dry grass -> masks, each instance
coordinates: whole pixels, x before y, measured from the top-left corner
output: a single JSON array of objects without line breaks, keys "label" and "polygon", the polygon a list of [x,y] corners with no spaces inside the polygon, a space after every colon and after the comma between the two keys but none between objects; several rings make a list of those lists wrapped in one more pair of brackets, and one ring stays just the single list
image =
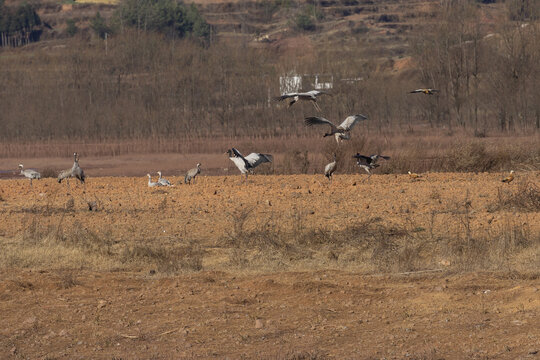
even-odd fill
[{"label": "dry grass", "polygon": [[328,266],[332,268],[349,268],[359,264],[375,272],[405,272],[441,268],[441,261],[453,271],[491,270],[516,267],[515,258],[525,253],[529,256],[538,256],[540,249],[540,234],[534,234],[526,224],[517,224],[508,219],[502,227],[481,232],[471,230],[471,218],[470,203],[466,200],[457,205],[453,203],[445,212],[451,212],[460,218],[461,226],[453,232],[453,236],[446,235],[446,224],[434,226],[432,218],[429,229],[410,222],[407,226],[385,222],[382,218],[370,218],[356,223],[340,231],[330,231],[322,227],[314,229],[305,228],[301,221],[305,214],[296,214],[293,228],[284,228],[271,218],[248,231],[247,220],[253,209],[238,209],[230,215],[231,231],[225,238],[228,247],[231,247],[230,258],[231,265],[238,268],[247,268],[260,265],[274,269],[286,268]]},{"label": "dry grass", "polygon": [[[275,137],[260,138],[250,137],[217,137],[211,142],[196,138],[158,139],[143,139],[135,141],[105,141],[101,143],[81,143],[76,145],[62,142],[52,142],[48,144],[0,144],[0,158],[5,157],[6,166],[23,158],[34,159],[39,157],[66,158],[75,150],[82,154],[87,159],[92,156],[99,163],[101,157],[119,157],[127,158],[134,154],[176,154],[187,162],[179,165],[186,168],[194,166],[189,162],[189,154],[196,157],[212,157],[213,175],[223,174],[222,165],[228,163],[223,153],[233,145],[245,154],[254,151],[274,154],[274,162],[257,168],[256,174],[309,174],[320,173],[331,157],[331,153],[336,153],[339,160],[337,173],[352,173],[363,172],[356,165],[351,155],[358,152],[368,155],[376,153],[392,156],[390,161],[380,161],[380,167],[373,171],[380,174],[435,171],[440,172],[454,171],[472,172],[495,171],[514,169],[518,171],[539,169],[540,146],[536,136],[527,136],[519,137],[511,136],[475,138],[464,132],[452,137],[445,136],[436,130],[424,131],[408,136],[395,132],[389,132],[382,136],[363,136],[364,130],[358,129],[350,140],[337,147],[333,139],[322,139],[318,136]],[[113,160],[115,167],[106,166],[111,171],[110,175],[124,175],[122,167],[136,165]],[[45,164],[45,170],[40,169],[45,177],[56,177],[57,173]],[[375,129],[367,130],[367,134],[374,134]],[[235,171],[234,166],[231,162],[228,169]],[[307,129],[299,128],[300,133]],[[223,163],[215,159],[224,159]]]},{"label": "dry grass", "polygon": [[[360,265],[369,272],[384,273],[406,272],[440,268],[440,259],[447,261],[453,271],[489,270],[523,268],[515,262],[523,256],[538,256],[540,249],[540,235],[532,232],[528,225],[514,223],[509,219],[501,226],[473,236],[467,221],[470,216],[465,205],[462,209],[453,211],[462,218],[462,228],[453,238],[442,235],[443,226],[428,229],[412,224],[405,226],[385,222],[380,218],[371,218],[356,223],[340,231],[330,231],[322,227],[314,229],[306,228],[302,225],[302,214],[297,214],[296,225],[291,228],[280,227],[277,216],[249,229],[245,221],[251,212],[248,208],[237,210],[230,215],[232,231],[222,239],[220,247],[225,247],[228,257],[226,267],[241,270],[281,270],[303,268],[354,268]],[[53,268],[59,266],[66,268],[87,268],[97,270],[125,269],[136,270],[148,269],[167,274],[200,271],[212,245],[192,241],[167,244],[155,239],[146,239],[144,243],[118,244],[107,231],[99,233],[76,226],[68,231],[60,224],[48,226],[38,214],[27,226],[20,243],[9,243],[0,259],[1,267]],[[67,274],[62,286],[70,286],[71,281]]]},{"label": "dry grass", "polygon": [[535,183],[529,182],[521,182],[513,189],[507,186],[498,188],[498,198],[496,202],[489,207],[489,211],[493,212],[503,210],[513,210],[529,212],[536,212],[540,211],[540,189]]},{"label": "dry grass", "polygon": [[[62,195],[63,187],[37,199],[36,203],[12,208],[7,216],[20,218],[22,225],[18,231],[4,230],[0,239],[4,250],[0,256],[0,268],[71,269],[152,271],[167,274],[205,270],[253,272],[292,270],[340,269],[376,273],[393,273],[440,269],[461,271],[503,269],[524,271],[535,270],[534,264],[540,253],[540,234],[537,227],[527,218],[535,219],[538,212],[538,188],[533,183],[515,184],[501,186],[493,179],[493,201],[467,193],[462,197],[445,189],[445,182],[418,185],[388,178],[410,196],[404,196],[392,206],[392,214],[377,208],[376,201],[349,202],[358,214],[351,217],[329,198],[333,194],[350,192],[355,198],[372,186],[366,185],[363,191],[352,184],[353,177],[334,186],[318,184],[312,176],[297,176],[308,181],[282,185],[278,191],[286,200],[286,206],[273,204],[284,200],[264,196],[257,201],[244,198],[239,202],[232,202],[230,186],[222,185],[216,190],[205,183],[189,189],[171,189],[172,193],[151,192],[145,188],[120,197],[121,204],[109,197],[117,190],[103,196],[104,203],[96,199],[100,211],[89,213],[87,200],[68,194]],[[252,192],[261,190],[260,185],[243,185],[238,190]],[[213,198],[227,205],[213,214]],[[184,204],[185,196],[174,196],[188,190],[195,198]],[[431,210],[418,214],[419,206],[427,201]],[[197,232],[198,224],[216,228]],[[118,226],[112,227],[109,219],[119,219]],[[420,185],[424,188],[420,193],[412,193]],[[146,220],[159,214],[160,218],[150,222]],[[322,206],[310,208],[315,200]],[[27,197],[28,191],[25,187],[21,198]],[[344,222],[334,222],[339,217],[346,218]],[[97,219],[108,219],[97,226]],[[387,186],[381,186],[378,191],[387,191]],[[467,175],[453,183],[460,184]],[[64,282],[68,287],[71,281],[67,278]],[[97,188],[102,193],[104,189],[100,184]],[[11,197],[6,201],[13,207]],[[359,204],[367,210],[357,209]],[[149,202],[141,201],[143,195]],[[480,200],[486,205],[478,206]]]}]

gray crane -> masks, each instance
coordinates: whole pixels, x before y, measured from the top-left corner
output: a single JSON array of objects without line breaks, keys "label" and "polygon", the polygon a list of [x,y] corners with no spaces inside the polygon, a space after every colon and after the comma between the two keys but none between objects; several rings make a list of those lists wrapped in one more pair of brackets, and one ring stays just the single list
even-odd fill
[{"label": "gray crane", "polygon": [[334,161],[326,165],[324,170],[324,174],[329,180],[331,184],[332,182],[332,177],[337,167],[337,163],[336,154],[334,153],[333,155]]},{"label": "gray crane", "polygon": [[158,171],[157,174],[159,175],[158,182],[161,186],[172,186],[169,180],[166,179],[162,177],[162,175],[161,171]]},{"label": "gray crane", "polygon": [[19,164],[18,166],[20,170],[20,175],[23,175],[30,180],[30,184],[32,187],[32,180],[35,179],[41,179],[41,174],[38,172],[34,170],[28,169],[25,170],[23,164]]},{"label": "gray crane", "polygon": [[363,169],[369,174],[368,179],[372,174],[370,170],[374,169],[380,166],[380,164],[378,164],[379,159],[389,160],[391,158],[388,156],[380,155],[376,154],[369,156],[362,155],[358,153],[352,156],[357,159],[357,165],[361,168]]},{"label": "gray crane", "polygon": [[287,107],[291,106],[298,101],[310,101],[319,112],[322,111],[317,103],[317,97],[321,95],[327,95],[332,96],[331,94],[323,91],[317,90],[313,90],[301,93],[297,92],[286,93],[273,99],[277,101],[282,101],[286,99],[292,98]]},{"label": "gray crane", "polygon": [[79,155],[75,151],[74,156],[75,160],[72,169],[72,174],[71,176],[76,178],[77,179],[83,184],[85,184],[85,180],[86,178],[85,174],[83,170],[79,165]]},{"label": "gray crane", "polygon": [[187,185],[189,183],[191,186],[191,181],[195,182],[195,179],[198,174],[200,174],[201,170],[200,166],[202,165],[199,163],[197,163],[196,167],[191,169],[186,173],[184,181]]},{"label": "gray crane", "polygon": [[158,182],[152,182],[151,176],[148,172],[147,176],[148,178],[148,187],[152,187],[163,186]]},{"label": "gray crane", "polygon": [[273,161],[273,156],[269,154],[255,153],[251,153],[245,157],[235,148],[231,148],[226,152],[228,155],[230,160],[235,164],[242,174],[245,174],[246,182],[248,177],[248,172],[252,172],[254,168],[263,163]]},{"label": "gray crane", "polygon": [[74,162],[71,169],[66,170],[62,170],[59,174],[57,179],[60,184],[65,178],[66,180],[67,186],[69,187],[69,177],[73,177],[77,178],[83,185],[85,183],[85,179],[86,177],[82,168],[80,168],[79,163],[78,153],[75,152],[73,156],[74,156]]},{"label": "gray crane", "polygon": [[330,125],[330,132],[323,135],[323,137],[330,136],[334,135],[337,143],[339,144],[341,140],[347,140],[351,138],[349,133],[358,121],[366,120],[368,118],[364,115],[360,114],[356,114],[347,117],[340,125],[336,126],[330,121],[324,118],[320,117],[305,117],[305,123],[307,126],[320,125]]}]

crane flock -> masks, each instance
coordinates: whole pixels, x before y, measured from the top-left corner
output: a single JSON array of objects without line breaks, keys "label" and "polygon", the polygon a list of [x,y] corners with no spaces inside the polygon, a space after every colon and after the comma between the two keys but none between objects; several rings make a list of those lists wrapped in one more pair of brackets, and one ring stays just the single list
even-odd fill
[{"label": "crane flock", "polygon": [[[329,132],[324,133],[322,137],[334,136],[338,146],[342,141],[351,139],[351,132],[357,123],[368,119],[367,115],[359,114],[348,115],[339,125],[321,116],[309,116],[304,118],[304,122],[307,127],[322,125],[329,126]],[[232,147],[225,152],[229,158],[236,166],[247,182],[248,174],[253,172],[256,167],[266,162],[273,163],[273,155],[253,152],[244,157],[236,148]],[[297,102],[302,101],[310,101],[318,112],[323,112],[316,100],[322,95],[333,96],[329,92],[318,90],[312,90],[305,92],[291,92],[272,98],[277,101],[282,101],[290,99],[287,106],[289,108]],[[372,176],[371,170],[375,169],[380,166],[379,160],[390,160],[389,156],[376,154],[368,156],[357,153],[351,157],[356,159],[358,166],[369,174],[368,179]],[[79,156],[76,151],[73,155],[74,161],[71,168],[59,172],[57,180],[60,183],[65,179],[69,188],[69,178],[75,178],[85,185],[86,176],[79,164]],[[147,174],[149,187],[173,186],[170,181],[162,177],[162,172],[157,170],[158,180],[153,183],[151,173]],[[184,178],[184,184],[190,184],[195,183],[195,179],[201,172],[201,164],[197,163],[196,167],[188,170]],[[333,173],[337,170],[338,158],[333,152],[333,161],[324,167],[324,176],[328,178],[331,184]],[[24,176],[29,179],[32,187],[32,180],[41,178],[41,173],[31,169],[24,169],[23,164],[19,164],[20,175]],[[432,88],[418,88],[408,93],[419,93],[427,95],[434,95],[440,91]],[[501,181],[509,184],[515,178],[513,169],[508,176]],[[409,171],[408,175],[413,180],[419,179],[423,176]]]}]

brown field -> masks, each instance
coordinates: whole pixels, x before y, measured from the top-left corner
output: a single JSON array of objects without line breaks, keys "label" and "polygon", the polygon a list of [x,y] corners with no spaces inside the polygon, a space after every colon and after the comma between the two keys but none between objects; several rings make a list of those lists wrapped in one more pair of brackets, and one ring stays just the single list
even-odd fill
[{"label": "brown field", "polygon": [[[181,177],[170,178],[176,187],[148,189],[145,177],[89,178],[86,187],[71,182],[70,189],[50,178],[35,182],[31,189],[27,180],[0,180],[0,268],[1,358],[161,358],[276,358],[280,359],[381,358],[449,359],[456,358],[534,358],[540,349],[539,317],[540,211],[539,171],[519,172],[510,185],[500,183],[500,173],[428,173],[415,182],[406,175],[374,175],[365,182],[366,175],[336,175],[332,186],[321,175],[251,176],[248,184],[240,184],[240,176],[202,176],[194,186],[181,185]],[[97,211],[88,211],[88,202],[96,202]]]}]

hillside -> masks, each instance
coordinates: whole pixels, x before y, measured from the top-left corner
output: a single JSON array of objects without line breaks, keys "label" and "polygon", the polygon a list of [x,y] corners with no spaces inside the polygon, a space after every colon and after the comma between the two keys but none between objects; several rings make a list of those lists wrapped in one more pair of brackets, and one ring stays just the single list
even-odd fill
[{"label": "hillside", "polygon": [[[213,29],[214,39],[242,45],[248,44],[257,47],[267,47],[286,54],[288,50],[310,49],[316,47],[345,50],[355,46],[360,42],[369,42],[372,54],[382,57],[402,57],[408,54],[408,42],[414,34],[424,31],[428,31],[435,21],[438,1],[432,0],[413,0],[409,1],[391,0],[327,0],[289,1],[195,0],[194,2]],[[43,0],[37,2],[38,13],[46,25],[42,40],[61,39],[66,37],[66,20],[73,19],[83,34],[90,35],[89,20],[98,12],[106,19],[110,18],[115,8],[114,1],[82,1],[66,2]],[[483,32],[489,33],[498,21],[504,4],[481,5]],[[314,29],[306,31],[298,28],[297,21],[303,14],[311,17]],[[13,0],[6,3],[12,5],[22,2]]]}]

